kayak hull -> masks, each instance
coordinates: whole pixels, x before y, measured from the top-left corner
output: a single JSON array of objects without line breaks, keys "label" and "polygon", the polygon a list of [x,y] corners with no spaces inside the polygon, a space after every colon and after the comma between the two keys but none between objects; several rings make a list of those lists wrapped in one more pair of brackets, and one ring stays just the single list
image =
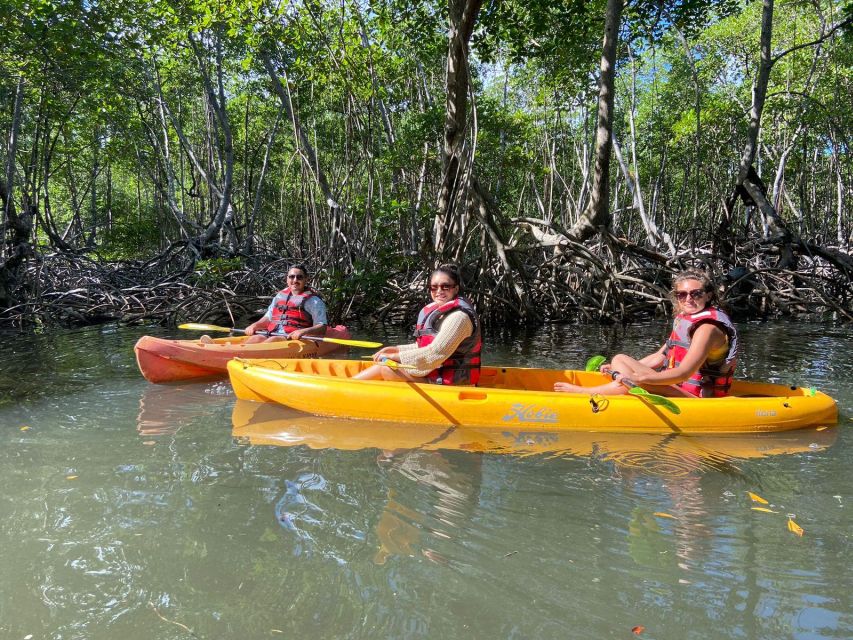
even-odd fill
[{"label": "kayak hull", "polygon": [[228,370],[237,398],[259,402],[272,402],[317,415],[432,425],[531,428],[536,430],[708,434],[772,432],[836,424],[838,410],[832,397],[809,389],[757,382],[735,381],[731,396],[724,398],[671,398],[679,412],[653,404],[641,396],[597,396],[553,392],[553,383],[560,381],[592,387],[607,380],[603,374],[592,372],[501,367],[483,367],[479,387],[469,387],[397,382],[352,380],[353,375],[371,364],[346,360],[294,360],[236,361],[228,363]]},{"label": "kayak hull", "polygon": [[[134,350],[138,366],[143,376],[151,383],[171,383],[201,378],[226,376],[226,362],[236,357],[249,359],[266,358],[280,359],[322,357],[345,347],[337,344],[305,340],[292,340],[263,343],[245,344],[248,336],[233,336],[215,339],[212,344],[204,344],[196,340],[172,340],[149,336],[144,336],[137,341]],[[343,326],[328,329],[327,337],[349,340],[350,334]]]}]

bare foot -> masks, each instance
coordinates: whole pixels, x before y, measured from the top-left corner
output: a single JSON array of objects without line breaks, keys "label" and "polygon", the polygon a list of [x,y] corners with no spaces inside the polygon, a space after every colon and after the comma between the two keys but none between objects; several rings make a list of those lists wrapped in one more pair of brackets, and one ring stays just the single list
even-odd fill
[{"label": "bare foot", "polygon": [[203,335],[199,338],[199,342],[202,344],[213,344],[214,340],[209,336],[207,335]]},{"label": "bare foot", "polygon": [[581,386],[563,382],[556,382],[554,385],[554,391],[558,392],[575,393],[585,393],[586,389]]}]

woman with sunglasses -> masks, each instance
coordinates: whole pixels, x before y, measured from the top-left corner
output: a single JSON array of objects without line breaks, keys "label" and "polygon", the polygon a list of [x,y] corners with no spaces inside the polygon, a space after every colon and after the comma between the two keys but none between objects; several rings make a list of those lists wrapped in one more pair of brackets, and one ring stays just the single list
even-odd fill
[{"label": "woman with sunglasses", "polygon": [[[457,266],[448,264],[441,266],[430,274],[429,290],[432,301],[420,311],[417,321],[414,343],[397,346],[385,347],[374,354],[373,359],[376,363],[353,377],[363,380],[411,381],[437,384],[476,385],[479,379],[481,342],[479,320],[471,303],[461,296],[461,282]],[[397,368],[394,363],[406,366]]]},{"label": "woman with sunglasses", "polygon": [[735,368],[738,345],[737,332],[729,317],[718,305],[712,282],[702,271],[691,269],[678,274],[674,280],[671,295],[675,317],[672,331],[666,343],[656,352],[639,360],[623,354],[615,355],[611,362],[601,366],[601,372],[610,374],[614,381],[591,389],[565,383],[555,383],[555,391],[612,395],[628,393],[628,387],[620,382],[623,377],[655,394],[670,396],[703,397],[722,397],[727,395]]},{"label": "woman with sunglasses", "polygon": [[327,322],[327,310],[324,302],[308,284],[309,278],[306,268],[300,264],[289,268],[287,276],[287,287],[276,294],[263,317],[245,328],[245,334],[251,336],[244,344],[291,339],[295,340],[305,336],[323,336],[326,332]]}]

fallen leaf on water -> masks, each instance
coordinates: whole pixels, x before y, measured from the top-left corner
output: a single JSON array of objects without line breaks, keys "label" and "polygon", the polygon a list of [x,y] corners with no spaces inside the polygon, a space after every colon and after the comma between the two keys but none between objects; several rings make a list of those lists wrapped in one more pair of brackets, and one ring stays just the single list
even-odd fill
[{"label": "fallen leaf on water", "polygon": [[70,476],[66,476],[66,480],[73,480],[78,478],[78,476],[76,475],[68,475]]},{"label": "fallen leaf on water", "polygon": [[637,625],[632,628],[632,633],[636,634],[634,635],[638,635],[640,634],[644,631],[645,627],[641,625]]},{"label": "fallen leaf on water", "polygon": [[788,519],[788,530],[797,535],[801,537],[804,535],[804,530],[792,519]]},{"label": "fallen leaf on water", "polygon": [[141,444],[149,446],[157,444],[156,443],[156,441],[145,441]]},{"label": "fallen leaf on water", "polygon": [[673,519],[677,519],[676,517],[670,514],[663,512],[654,512],[653,515],[657,517]]},{"label": "fallen leaf on water", "polygon": [[777,513],[777,512],[765,507],[752,507],[752,510],[769,513]]},{"label": "fallen leaf on water", "polygon": [[768,501],[754,493],[750,492],[746,492],[752,501],[757,502],[763,504],[769,504]]},{"label": "fallen leaf on water", "polygon": [[31,427],[29,426],[21,426],[20,429],[22,431],[27,431],[31,429]]},{"label": "fallen leaf on water", "polygon": [[821,426],[816,429],[818,431],[822,431],[827,429],[829,427],[825,426]]}]

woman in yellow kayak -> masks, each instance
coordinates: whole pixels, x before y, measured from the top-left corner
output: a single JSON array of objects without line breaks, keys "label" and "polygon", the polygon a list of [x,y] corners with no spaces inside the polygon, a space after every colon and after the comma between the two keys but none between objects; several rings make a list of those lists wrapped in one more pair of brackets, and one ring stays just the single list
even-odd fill
[{"label": "woman in yellow kayak", "polygon": [[[461,296],[461,282],[457,265],[446,264],[433,271],[429,280],[429,290],[432,301],[420,311],[415,332],[416,343],[385,347],[374,354],[373,359],[376,363],[353,377],[363,380],[413,381],[440,384],[474,385],[479,381],[481,343],[479,319],[471,303]],[[396,364],[403,365],[407,368],[397,368]]]},{"label": "woman in yellow kayak", "polygon": [[691,269],[678,274],[673,281],[672,297],[675,319],[670,337],[658,351],[639,360],[624,354],[615,355],[611,362],[601,366],[600,371],[613,377],[611,382],[592,388],[559,382],[554,385],[555,391],[609,395],[626,394],[629,389],[629,381],[657,395],[691,397],[722,397],[728,394],[736,363],[738,345],[737,332],[728,315],[718,307],[714,286],[706,274],[699,270]]}]

